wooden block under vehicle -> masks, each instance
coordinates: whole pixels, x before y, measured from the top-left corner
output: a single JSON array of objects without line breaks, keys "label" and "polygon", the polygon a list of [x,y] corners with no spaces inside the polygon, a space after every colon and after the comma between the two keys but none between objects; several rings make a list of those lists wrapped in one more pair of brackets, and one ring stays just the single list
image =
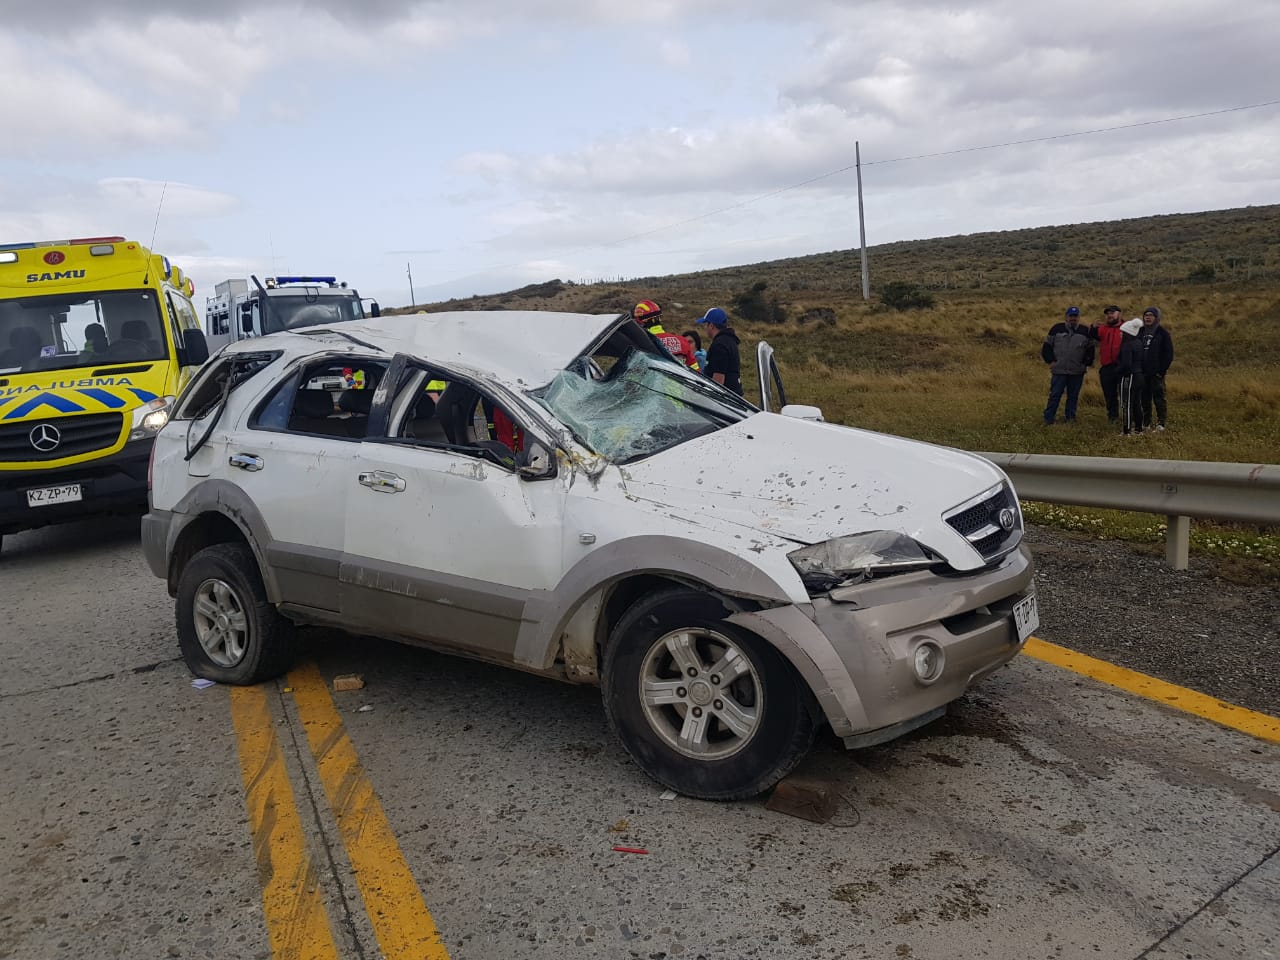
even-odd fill
[{"label": "wooden block under vehicle", "polygon": [[831,784],[817,780],[794,777],[780,781],[766,804],[767,809],[821,824],[829,822],[836,812],[839,798]]},{"label": "wooden block under vehicle", "polygon": [[333,687],[334,691],[341,691],[358,690],[365,686],[363,679],[360,675],[341,675],[335,677],[333,681]]}]

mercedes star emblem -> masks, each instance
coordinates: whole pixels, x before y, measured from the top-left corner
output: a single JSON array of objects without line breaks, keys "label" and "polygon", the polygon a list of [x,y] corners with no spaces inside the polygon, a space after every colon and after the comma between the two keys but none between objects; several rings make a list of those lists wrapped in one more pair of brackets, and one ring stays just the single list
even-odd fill
[{"label": "mercedes star emblem", "polygon": [[40,423],[30,431],[29,440],[34,449],[43,453],[51,452],[58,447],[61,441],[61,432],[50,423]]}]

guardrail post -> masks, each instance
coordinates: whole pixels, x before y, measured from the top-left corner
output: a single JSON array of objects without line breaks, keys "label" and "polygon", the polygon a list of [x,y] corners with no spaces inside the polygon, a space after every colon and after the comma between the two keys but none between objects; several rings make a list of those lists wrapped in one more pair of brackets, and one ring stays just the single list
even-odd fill
[{"label": "guardrail post", "polygon": [[1173,570],[1186,570],[1189,566],[1189,548],[1191,521],[1189,517],[1169,515],[1167,519],[1166,550],[1166,561]]}]

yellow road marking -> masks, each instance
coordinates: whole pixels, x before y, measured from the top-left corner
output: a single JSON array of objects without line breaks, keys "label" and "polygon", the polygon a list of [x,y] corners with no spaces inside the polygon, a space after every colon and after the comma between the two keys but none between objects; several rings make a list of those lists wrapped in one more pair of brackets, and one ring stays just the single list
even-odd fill
[{"label": "yellow road marking", "polygon": [[320,892],[318,879],[307,849],[297,808],[274,727],[264,687],[232,687],[231,705],[254,850],[272,954],[275,960],[337,960],[338,954]]},{"label": "yellow road marking", "polygon": [[1116,687],[1272,743],[1280,743],[1280,718],[1249,710],[1201,693],[1160,680],[1032,637],[1028,639],[1024,651],[1027,655]]},{"label": "yellow road marking", "polygon": [[289,680],[307,737],[374,930],[385,960],[448,960],[448,952],[406,862],[379,801],[361,765],[316,665],[308,663],[289,673]]}]

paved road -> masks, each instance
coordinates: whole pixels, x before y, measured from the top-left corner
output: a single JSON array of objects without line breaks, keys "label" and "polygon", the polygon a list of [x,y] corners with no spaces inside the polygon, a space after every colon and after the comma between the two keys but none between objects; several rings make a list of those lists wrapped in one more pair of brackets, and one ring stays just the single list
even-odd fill
[{"label": "paved road", "polygon": [[[0,851],[9,867],[0,883],[0,958],[286,957],[288,945],[309,944],[298,956],[506,958],[531,957],[1221,958],[1280,957],[1280,749],[1024,656],[988,680],[938,724],[896,743],[852,754],[821,740],[800,773],[833,782],[846,800],[835,822],[819,826],[768,811],[760,801],[724,804],[669,800],[627,760],[606,729],[596,692],[386,643],[314,634],[308,669],[254,692],[192,688],[173,639],[171,601],[141,561],[135,522],[76,525],[6,538],[0,571],[5,627],[0,634]],[[365,676],[365,690],[329,694],[326,681],[353,671]]]}]

